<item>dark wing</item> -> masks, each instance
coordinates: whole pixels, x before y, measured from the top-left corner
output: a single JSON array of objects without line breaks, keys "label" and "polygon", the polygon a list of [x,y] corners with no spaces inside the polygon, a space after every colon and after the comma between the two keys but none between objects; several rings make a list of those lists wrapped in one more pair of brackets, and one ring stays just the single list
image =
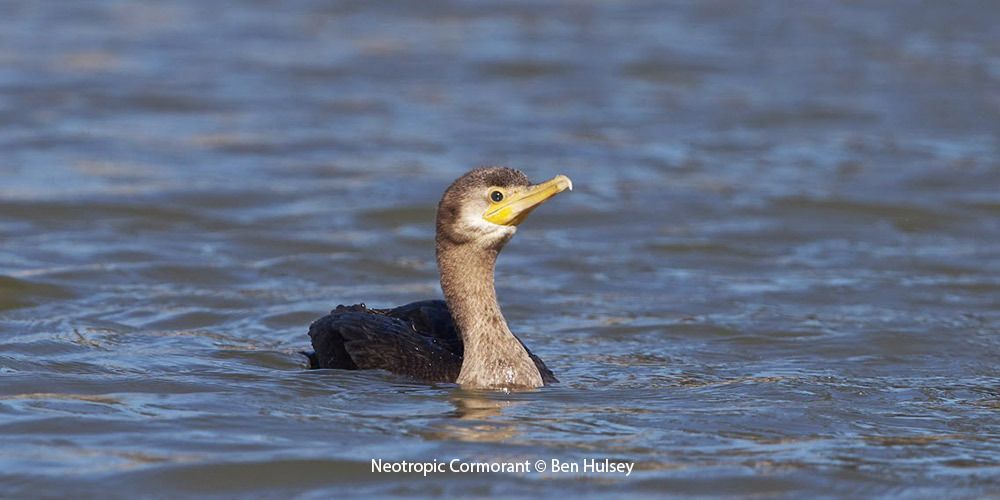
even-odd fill
[{"label": "dark wing", "polygon": [[525,349],[536,366],[544,383],[547,384],[558,383],[559,381],[551,370],[547,368],[543,360],[534,354],[525,346]]},{"label": "dark wing", "polygon": [[439,309],[432,306],[422,307],[419,302],[391,310],[372,310],[363,305],[341,306],[312,324],[309,332],[315,352],[310,358],[312,368],[381,369],[414,378],[432,381],[452,382],[457,379],[462,364],[462,345],[450,319],[444,321],[438,313]]},{"label": "dark wing", "polygon": [[[428,300],[413,303],[387,310],[377,310],[385,314],[411,322],[416,330],[447,342],[452,351],[461,355],[463,348],[462,340],[452,318],[446,302],[442,300]],[[558,380],[553,373],[538,356],[534,355],[518,338],[538,369],[543,380],[546,384],[557,383]]]},{"label": "dark wing", "polygon": [[[455,382],[461,369],[464,347],[445,300],[429,300],[411,303],[391,309],[369,309],[363,304],[351,306],[340,306],[312,324],[309,333],[315,353],[308,353],[311,368],[368,369],[384,369],[393,373],[430,381]],[[525,346],[526,350],[538,369],[544,382],[548,384],[558,382],[551,370]]]},{"label": "dark wing", "polygon": [[411,303],[391,309],[377,310],[377,312],[409,322],[415,330],[423,334],[443,341],[449,344],[453,352],[462,353],[463,349],[461,337],[453,320],[446,302],[442,300],[425,300]]}]

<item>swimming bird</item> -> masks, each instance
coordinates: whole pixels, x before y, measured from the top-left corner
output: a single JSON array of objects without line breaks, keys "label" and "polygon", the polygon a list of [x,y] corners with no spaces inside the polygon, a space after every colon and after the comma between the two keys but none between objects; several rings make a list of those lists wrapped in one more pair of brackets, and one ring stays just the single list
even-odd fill
[{"label": "swimming bird", "polygon": [[445,191],[437,207],[436,224],[436,257],[444,300],[426,300],[388,309],[371,309],[362,304],[338,307],[312,324],[309,331],[314,352],[309,355],[311,368],[359,369],[379,369],[421,380],[437,382],[455,382],[464,388],[505,390],[535,388],[558,381],[542,360],[533,354],[509,328],[497,300],[494,283],[495,264],[499,254],[531,211],[560,192],[572,188],[571,180],[562,174],[540,184],[532,184],[522,171],[504,167],[487,167],[472,170],[454,181]]}]

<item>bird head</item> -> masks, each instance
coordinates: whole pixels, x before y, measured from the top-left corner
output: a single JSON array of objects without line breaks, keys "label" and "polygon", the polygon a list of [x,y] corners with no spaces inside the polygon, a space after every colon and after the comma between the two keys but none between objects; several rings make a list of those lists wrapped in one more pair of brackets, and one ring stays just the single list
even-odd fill
[{"label": "bird head", "polygon": [[456,180],[445,192],[438,206],[437,219],[437,238],[439,242],[462,245],[473,244],[483,248],[499,250],[514,234],[517,226],[537,207],[560,192],[573,189],[571,180],[563,174],[544,182],[533,185],[522,171],[504,167],[486,167],[472,170]]}]

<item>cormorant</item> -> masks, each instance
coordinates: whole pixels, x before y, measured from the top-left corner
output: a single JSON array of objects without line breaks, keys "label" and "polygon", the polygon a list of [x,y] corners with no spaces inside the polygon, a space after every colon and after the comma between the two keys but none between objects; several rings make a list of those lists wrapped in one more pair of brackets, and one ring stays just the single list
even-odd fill
[{"label": "cormorant", "polygon": [[465,389],[512,389],[535,388],[558,381],[542,360],[533,354],[508,327],[497,300],[494,284],[494,270],[498,254],[530,212],[545,201],[573,185],[568,177],[560,175],[540,184],[531,184],[522,171],[504,167],[486,167],[472,170],[459,178],[447,188],[438,204],[436,222],[436,254],[444,300],[431,300],[416,302],[391,309],[369,309],[363,304],[338,307],[312,324],[309,331],[314,352],[309,354],[311,368],[360,369],[381,369],[420,380],[457,383]]}]

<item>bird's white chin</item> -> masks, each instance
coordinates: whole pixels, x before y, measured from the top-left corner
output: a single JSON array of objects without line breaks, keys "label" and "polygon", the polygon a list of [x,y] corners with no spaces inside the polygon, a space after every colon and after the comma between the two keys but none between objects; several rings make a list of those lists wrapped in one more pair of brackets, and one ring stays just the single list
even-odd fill
[{"label": "bird's white chin", "polygon": [[491,224],[492,228],[483,234],[479,241],[483,248],[489,248],[498,249],[502,247],[513,237],[516,232],[516,227],[512,226],[504,226]]},{"label": "bird's white chin", "polygon": [[502,225],[493,223],[485,219],[478,210],[464,210],[461,218],[462,232],[472,236],[472,240],[487,248],[505,244],[515,233],[517,228],[512,225]]}]

